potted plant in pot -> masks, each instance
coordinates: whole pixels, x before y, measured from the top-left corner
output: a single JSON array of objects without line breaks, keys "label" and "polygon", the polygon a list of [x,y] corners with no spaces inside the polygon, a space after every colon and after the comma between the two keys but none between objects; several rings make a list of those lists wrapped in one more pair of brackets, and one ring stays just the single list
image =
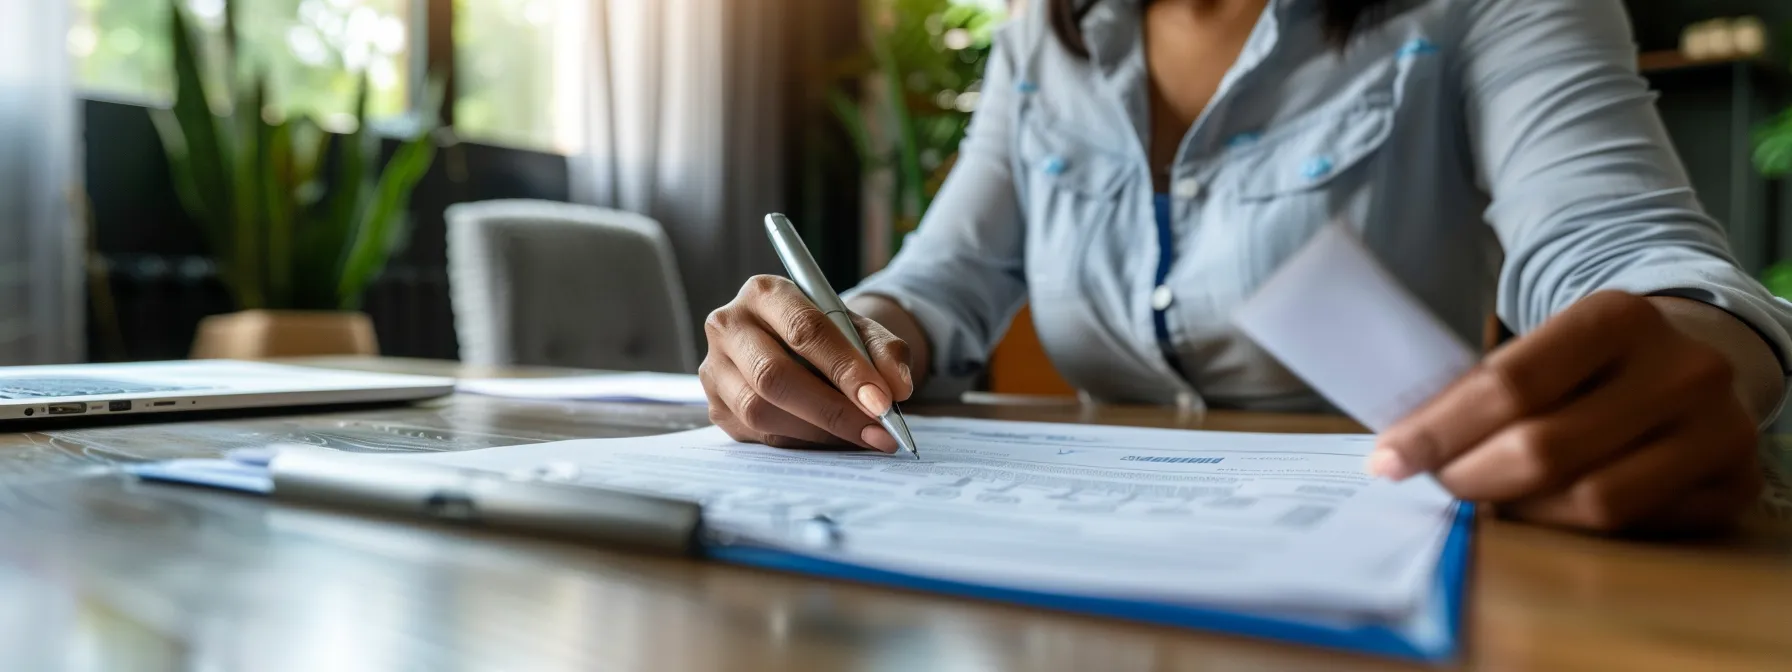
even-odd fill
[{"label": "potted plant in pot", "polygon": [[[201,324],[193,349],[195,357],[253,358],[324,354],[375,354],[377,346],[370,319],[359,311],[364,292],[402,245],[410,194],[434,161],[433,128],[417,128],[381,169],[378,137],[367,128],[367,81],[363,77],[356,102],[356,128],[346,136],[334,136],[308,117],[281,119],[267,107],[265,77],[238,63],[233,49],[226,49],[226,68],[213,69],[199,59],[193,34],[178,2],[173,2],[170,28],[175,57],[176,99],[172,108],[151,111],[182,205],[203,231],[210,254],[238,312],[209,317]],[[213,96],[201,72],[227,72],[232,83],[224,96]],[[215,111],[212,101],[232,101],[228,111]]]}]

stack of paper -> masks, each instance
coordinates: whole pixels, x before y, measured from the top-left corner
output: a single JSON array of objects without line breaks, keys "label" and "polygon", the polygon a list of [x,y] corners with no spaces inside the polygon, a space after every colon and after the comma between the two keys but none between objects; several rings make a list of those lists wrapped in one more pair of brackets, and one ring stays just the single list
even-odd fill
[{"label": "stack of paper", "polygon": [[549,469],[591,485],[671,495],[703,502],[706,525],[734,543],[780,549],[919,578],[1051,594],[1241,608],[1257,612],[1296,613],[1307,619],[1399,619],[1413,612],[1427,594],[1457,504],[1429,477],[1396,484],[1369,478],[1360,469],[1373,437],[1358,435],[1261,435],[951,419],[911,418],[922,461],[861,452],[796,452],[736,443],[714,428],[657,437],[571,441],[463,452],[392,457],[503,472]]},{"label": "stack of paper", "polygon": [[[522,480],[550,480],[685,499],[702,503],[702,551],[712,559],[786,571],[1197,628],[1213,629],[1421,660],[1447,660],[1456,652],[1470,514],[1427,476],[1396,483],[1370,479],[1357,470],[1373,442],[1365,435],[1263,435],[910,417],[922,460],[865,452],[789,451],[736,443],[714,428],[657,437],[571,441],[453,453],[340,456],[347,462],[426,463],[489,471]],[[239,451],[230,459],[141,464],[131,470],[144,478],[279,495],[278,458],[265,451]],[[439,480],[434,497],[453,497],[471,507],[458,515],[479,522],[476,480]],[[364,474],[381,470],[345,469],[339,473]]]},{"label": "stack of paper", "polygon": [[707,398],[699,378],[693,375],[640,372],[549,378],[506,379],[463,379],[457,382],[457,392],[521,399],[636,402],[690,405],[706,405]]}]

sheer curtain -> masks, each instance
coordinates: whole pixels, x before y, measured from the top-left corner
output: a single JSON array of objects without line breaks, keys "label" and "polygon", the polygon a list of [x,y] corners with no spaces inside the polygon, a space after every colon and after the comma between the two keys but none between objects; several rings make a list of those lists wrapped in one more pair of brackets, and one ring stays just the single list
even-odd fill
[{"label": "sheer curtain", "polygon": [[84,356],[83,306],[80,275],[82,244],[72,204],[78,191],[79,141],[76,106],[72,88],[72,65],[65,49],[69,3],[63,0],[0,0],[0,364],[75,362]]},{"label": "sheer curtain", "polygon": [[589,0],[585,89],[586,153],[571,160],[574,197],[583,202],[642,213],[661,221],[674,245],[697,326],[708,312],[731,298],[747,276],[780,269],[763,236],[762,217],[784,201],[784,99],[790,82],[784,47],[789,24],[803,0]]}]

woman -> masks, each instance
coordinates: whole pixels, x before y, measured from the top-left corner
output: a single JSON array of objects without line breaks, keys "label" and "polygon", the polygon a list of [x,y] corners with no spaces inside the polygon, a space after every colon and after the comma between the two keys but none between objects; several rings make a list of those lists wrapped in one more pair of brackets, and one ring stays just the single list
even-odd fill
[{"label": "woman", "polygon": [[[1470,343],[1493,309],[1521,336],[1380,438],[1367,468],[1393,480],[1428,472],[1460,498],[1490,502],[1515,518],[1596,531],[1704,529],[1730,521],[1756,499],[1762,482],[1753,443],[1782,400],[1792,312],[1734,265],[1718,225],[1702,211],[1654,111],[1619,0],[1041,0],[997,37],[972,133],[925,221],[891,265],[850,294],[873,361],[857,356],[787,280],[760,276],[707,322],[710,352],[702,370],[715,422],[738,439],[791,447],[844,442],[890,452],[896,444],[872,419],[896,399],[961,390],[979,371],[1013,313],[1029,299],[1042,343],[1067,379],[1100,399],[1265,410],[1319,410],[1322,401],[1228,324],[1228,314],[1321,224],[1347,220],[1405,285]],[[790,353],[812,362],[827,380],[808,372]]]}]

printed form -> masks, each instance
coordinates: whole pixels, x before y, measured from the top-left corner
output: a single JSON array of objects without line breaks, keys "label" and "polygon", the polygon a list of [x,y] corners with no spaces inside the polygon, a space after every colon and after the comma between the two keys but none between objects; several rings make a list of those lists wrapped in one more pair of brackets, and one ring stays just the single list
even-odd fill
[{"label": "printed form", "polygon": [[1409,612],[1426,594],[1457,503],[1428,477],[1396,484],[1369,478],[1360,468],[1374,438],[1367,435],[1270,435],[911,417],[922,460],[870,453],[794,451],[737,443],[715,428],[637,439],[596,439],[390,458],[522,474],[554,474],[567,481],[693,499],[704,504],[706,525],[725,536],[863,566],[937,579],[1049,593],[1300,613],[1333,618],[1390,617]]}]

